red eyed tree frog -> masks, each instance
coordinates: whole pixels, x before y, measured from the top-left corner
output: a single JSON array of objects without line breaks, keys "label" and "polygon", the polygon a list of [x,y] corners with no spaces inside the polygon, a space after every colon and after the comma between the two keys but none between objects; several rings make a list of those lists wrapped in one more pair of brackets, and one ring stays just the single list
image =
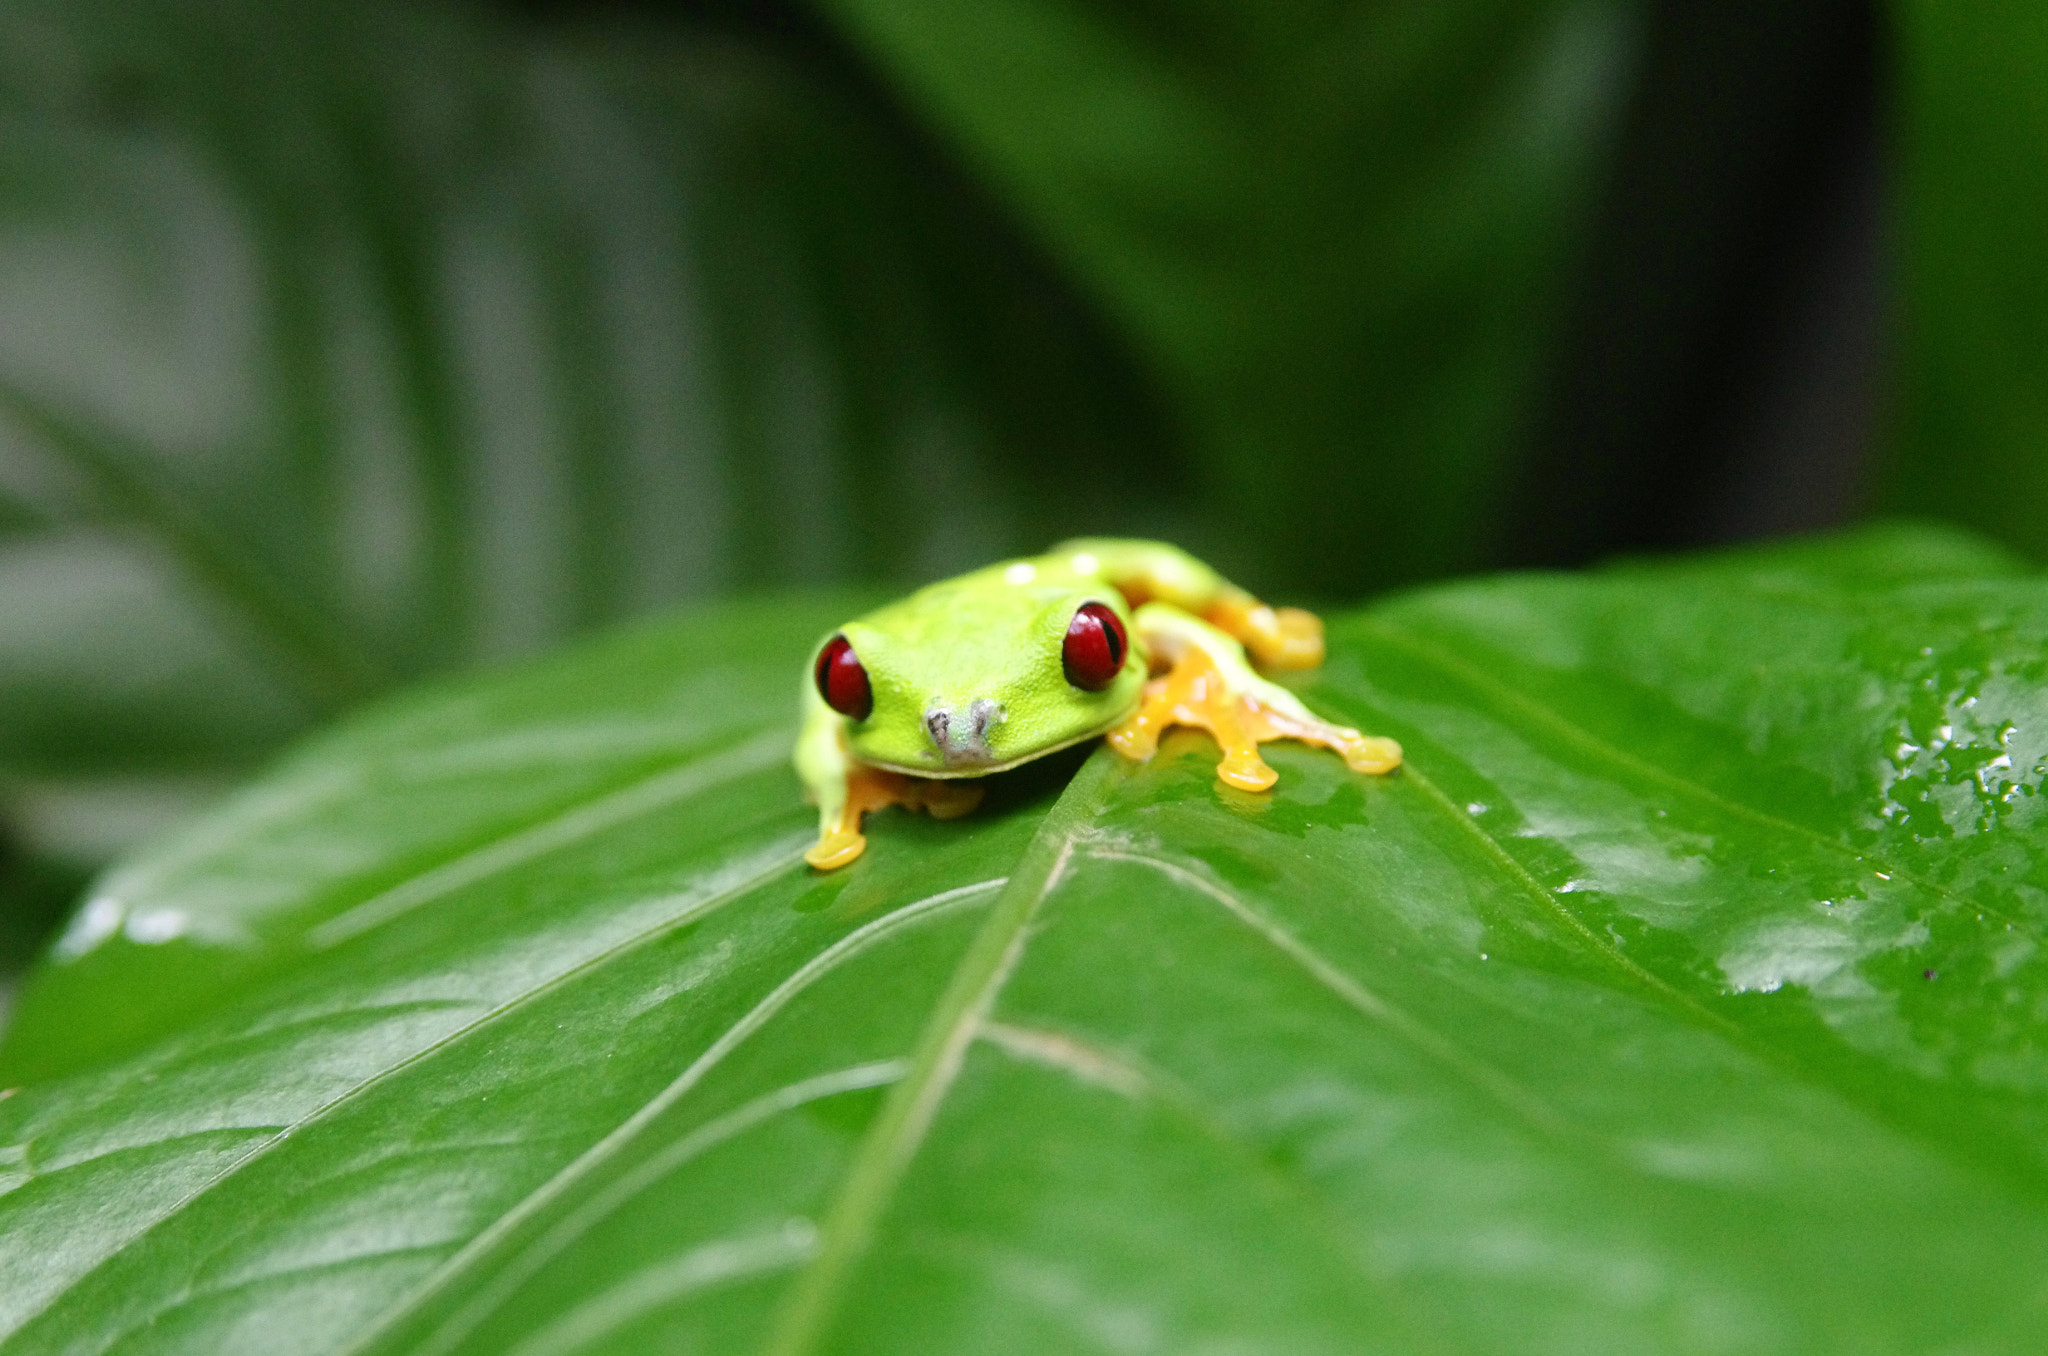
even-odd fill
[{"label": "red eyed tree frog", "polygon": [[820,839],[805,858],[821,871],[843,867],[863,853],[862,815],[893,803],[948,819],[971,812],[982,796],[977,779],[1102,734],[1127,759],[1148,760],[1165,728],[1179,724],[1209,729],[1223,750],[1218,780],[1247,791],[1268,791],[1278,776],[1257,752],[1260,743],[1286,738],[1334,749],[1356,772],[1387,773],[1402,761],[1399,744],[1316,719],[1291,692],[1257,675],[1246,656],[1268,669],[1306,669],[1322,663],[1322,623],[1308,611],[1270,608],[1185,552],[1160,542],[1086,538],[935,584],[843,625],[816,650],[803,694],[803,724],[794,755],[797,771],[820,811]]}]

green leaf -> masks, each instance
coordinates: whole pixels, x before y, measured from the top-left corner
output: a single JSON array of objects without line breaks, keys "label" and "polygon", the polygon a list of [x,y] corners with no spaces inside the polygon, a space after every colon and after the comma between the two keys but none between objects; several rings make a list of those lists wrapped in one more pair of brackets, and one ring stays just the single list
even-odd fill
[{"label": "green leaf", "polygon": [[91,1353],[1046,1352],[1050,1351],[2032,1353],[2048,1320],[2048,1053],[2041,1038],[2048,892],[2048,585],[1988,547],[1928,530],[1892,527],[1835,540],[1580,576],[1514,576],[1445,586],[1330,619],[1331,661],[1302,688],[1312,705],[1405,741],[1409,763],[1387,779],[1353,776],[1329,755],[1276,745],[1270,798],[1219,791],[1207,739],[1184,732],[1142,767],[1098,749],[998,780],[984,812],[950,824],[885,812],[855,867],[820,877],[797,860],[814,826],[784,760],[804,648],[852,603],[761,601],[653,626],[510,673],[416,693],[313,742],[218,813],[103,879],[25,995],[3,1061],[20,1088],[0,1103],[0,1353]]}]

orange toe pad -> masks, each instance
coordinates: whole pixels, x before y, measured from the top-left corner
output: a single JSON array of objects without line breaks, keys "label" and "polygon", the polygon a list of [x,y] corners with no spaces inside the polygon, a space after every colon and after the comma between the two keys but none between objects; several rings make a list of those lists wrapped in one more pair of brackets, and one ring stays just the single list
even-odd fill
[{"label": "orange toe pad", "polygon": [[867,843],[861,829],[864,814],[897,804],[913,811],[924,810],[939,820],[965,816],[978,806],[985,790],[979,783],[954,779],[929,779],[858,766],[847,777],[847,799],[835,823],[805,855],[806,862],[820,870],[835,870],[859,858]]},{"label": "orange toe pad", "polygon": [[1148,683],[1138,711],[1108,734],[1109,742],[1121,755],[1139,761],[1151,758],[1165,729],[1178,724],[1209,730],[1224,752],[1217,773],[1219,780],[1245,791],[1266,791],[1276,783],[1278,774],[1259,756],[1258,745],[1277,739],[1288,739],[1332,749],[1356,772],[1385,773],[1399,766],[1402,754],[1396,741],[1362,735],[1359,731],[1276,710],[1249,693],[1231,692],[1209,656],[1198,648],[1190,648],[1167,675]]}]

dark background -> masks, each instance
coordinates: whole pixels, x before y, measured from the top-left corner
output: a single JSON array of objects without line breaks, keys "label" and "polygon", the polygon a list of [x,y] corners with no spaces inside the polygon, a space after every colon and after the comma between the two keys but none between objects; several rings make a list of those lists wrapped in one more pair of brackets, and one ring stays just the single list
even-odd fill
[{"label": "dark background", "polygon": [[[1484,548],[1487,567],[1576,567],[1626,552],[1692,548],[1844,524],[1870,505],[1897,301],[1894,282],[1893,59],[1886,17],[1874,4],[1838,0],[1792,7],[1747,0],[1695,6],[1666,1],[1643,6],[1637,47],[1582,233],[1564,264],[1566,295],[1539,394],[1503,479],[1510,485]],[[596,15],[634,15],[656,23],[701,24],[805,54],[952,173],[968,177],[835,31],[795,3],[527,0],[510,9],[540,24],[578,23]]]},{"label": "dark background", "polygon": [[1742,1],[1715,5],[1658,4],[1588,246],[1578,262],[1570,317],[1499,559],[1509,565],[1581,565],[1619,552],[1694,547],[1841,524],[1869,503],[1897,302],[1889,266],[1895,246],[1890,92],[1893,56],[1877,9],[1856,2],[1785,6]]},{"label": "dark background", "polygon": [[1950,519],[2037,555],[2047,542],[2048,295],[2033,238],[2046,199],[2048,26],[2027,6],[1992,4],[1937,19],[1925,3],[1224,3],[877,0],[259,6],[239,0],[7,0],[0,25],[0,954],[18,965],[93,871],[221,795],[282,746],[353,705],[429,674],[503,661],[648,612],[744,590],[930,578],[1083,531],[1172,537],[1265,594],[1332,606],[1471,569],[1559,567],[1826,527],[1884,511]]}]

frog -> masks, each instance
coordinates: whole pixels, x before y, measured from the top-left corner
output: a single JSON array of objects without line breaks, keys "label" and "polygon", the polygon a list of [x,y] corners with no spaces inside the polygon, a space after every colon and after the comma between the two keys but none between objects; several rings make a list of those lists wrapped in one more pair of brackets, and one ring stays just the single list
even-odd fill
[{"label": "frog", "polygon": [[844,868],[865,852],[864,816],[892,805],[952,820],[978,808],[985,778],[1100,736],[1125,760],[1149,761],[1168,727],[1206,729],[1222,749],[1215,778],[1242,793],[1268,793],[1279,779],[1258,746],[1281,738],[1335,751],[1354,772],[1385,776],[1402,764],[1399,742],[1319,719],[1293,692],[1257,671],[1307,671],[1324,662],[1322,621],[1305,609],[1269,606],[1184,550],[1168,543],[1130,538],[1077,538],[1039,555],[1005,560],[923,588],[841,625],[816,645],[807,668],[794,762],[807,796],[819,810],[819,838],[804,856],[821,873]]}]

